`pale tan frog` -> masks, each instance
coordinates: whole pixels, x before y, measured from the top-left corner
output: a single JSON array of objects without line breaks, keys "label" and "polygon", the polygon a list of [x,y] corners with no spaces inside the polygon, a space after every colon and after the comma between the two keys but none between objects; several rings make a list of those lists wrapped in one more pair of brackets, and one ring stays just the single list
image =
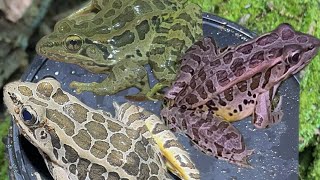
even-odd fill
[{"label": "pale tan frog", "polygon": [[[94,0],[85,7],[66,18],[61,20],[56,24],[53,32],[40,40],[36,46],[37,53],[53,60],[76,64],[94,73],[106,73],[110,75],[103,81],[90,83],[71,82],[71,87],[76,89],[78,93],[85,91],[90,91],[99,95],[113,94],[130,87],[138,87],[141,91],[140,95],[151,97],[159,90],[165,86],[169,86],[176,76],[176,71],[180,63],[179,60],[182,53],[197,40],[202,36],[202,19],[200,7],[184,0],[126,0],[122,1],[114,0]],[[151,66],[153,74],[160,81],[151,91],[149,85],[147,73],[144,65],[148,64]]]},{"label": "pale tan frog", "polygon": [[9,112],[23,135],[37,148],[43,157],[51,174],[54,179],[145,179],[170,179],[166,166],[175,174],[183,179],[199,179],[200,175],[187,153],[174,135],[157,116],[147,111],[140,107],[126,103],[121,105],[114,104],[116,111],[116,116],[112,117],[108,112],[93,109],[80,102],[77,98],[62,90],[59,83],[55,80],[51,78],[47,78],[36,83],[16,81],[6,85],[4,89],[4,100]]}]

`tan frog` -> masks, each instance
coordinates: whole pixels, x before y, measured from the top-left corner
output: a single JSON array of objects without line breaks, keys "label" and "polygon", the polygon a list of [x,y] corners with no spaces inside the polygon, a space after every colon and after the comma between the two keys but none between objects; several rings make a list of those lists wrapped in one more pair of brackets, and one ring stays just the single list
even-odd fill
[{"label": "tan frog", "polygon": [[272,99],[274,99],[276,90],[280,83],[306,66],[317,53],[320,46],[320,40],[312,36],[295,31],[289,24],[282,24],[277,28],[269,33],[260,36],[252,40],[237,46],[219,49],[212,38],[205,38],[192,46],[182,58],[181,71],[173,85],[166,95],[167,105],[161,113],[168,123],[171,129],[185,132],[197,145],[200,149],[206,153],[242,166],[248,167],[247,158],[253,151],[246,148],[242,137],[238,130],[231,125],[230,122],[240,120],[252,114],[253,116],[253,122],[256,128],[265,128],[280,121],[283,114],[281,110],[281,97],[272,110]]},{"label": "tan frog", "polygon": [[[114,0],[94,0],[85,7],[66,18],[61,20],[56,24],[53,32],[40,40],[36,46],[37,53],[53,60],[64,62],[77,64],[86,69],[94,73],[106,73],[110,75],[103,81],[90,83],[72,82],[70,86],[76,89],[78,93],[85,91],[90,91],[99,95],[113,94],[130,87],[136,87],[140,89],[142,96],[146,94],[150,98],[159,90],[165,86],[169,86],[176,76],[176,70],[180,64],[179,60],[181,54],[197,40],[202,36],[202,19],[200,6],[184,1],[174,0],[126,0],[122,1]],[[147,73],[143,65],[150,64],[153,73],[160,82],[150,91]]]},{"label": "tan frog", "polygon": [[156,179],[171,179],[166,169],[166,165],[175,174],[183,179],[200,179],[199,171],[195,167],[188,154],[184,149],[175,136],[164,124],[157,116],[147,111],[140,107],[127,103],[120,105],[114,104],[117,116],[113,117],[107,112],[90,108],[68,93],[63,91],[57,81],[51,78],[47,78],[36,83],[18,81],[7,84],[4,89],[4,101],[9,111],[22,134],[37,148],[44,159],[50,172],[54,179],[147,179],[151,180]]}]

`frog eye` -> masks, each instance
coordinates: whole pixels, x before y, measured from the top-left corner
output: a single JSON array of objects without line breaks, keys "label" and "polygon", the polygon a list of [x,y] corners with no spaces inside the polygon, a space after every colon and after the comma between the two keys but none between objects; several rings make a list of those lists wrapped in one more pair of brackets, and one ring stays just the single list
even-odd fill
[{"label": "frog eye", "polygon": [[33,125],[37,123],[38,121],[36,117],[36,114],[30,107],[26,106],[27,107],[23,107],[21,110],[20,114],[21,118],[26,125]]},{"label": "frog eye", "polygon": [[65,40],[65,45],[68,50],[73,52],[77,52],[81,47],[83,43],[83,41],[81,37],[77,35],[69,35]]},{"label": "frog eye", "polygon": [[298,63],[300,59],[300,54],[301,53],[297,52],[292,55],[288,57],[288,60],[289,64],[294,65]]}]

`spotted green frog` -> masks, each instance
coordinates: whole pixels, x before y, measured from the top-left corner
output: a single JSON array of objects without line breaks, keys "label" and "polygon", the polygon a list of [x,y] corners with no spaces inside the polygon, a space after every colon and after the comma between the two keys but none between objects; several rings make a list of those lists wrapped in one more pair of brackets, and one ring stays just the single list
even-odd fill
[{"label": "spotted green frog", "polygon": [[242,119],[252,114],[252,121],[256,128],[265,128],[280,121],[283,114],[281,110],[281,97],[277,103],[270,102],[274,99],[276,90],[280,83],[306,66],[317,53],[320,46],[320,40],[312,36],[295,31],[289,24],[282,24],[272,31],[245,43],[236,46],[219,49],[212,38],[205,38],[197,42],[187,50],[186,54],[182,58],[181,71],[170,90],[166,94],[167,107],[162,110],[161,114],[165,118],[171,129],[184,132],[189,136],[199,149],[208,154],[241,166],[248,167],[247,158],[252,154],[253,150],[248,150],[240,133],[230,122],[237,121]]},{"label": "spotted green frog", "polygon": [[188,154],[172,132],[165,125],[157,116],[147,111],[140,107],[127,103],[120,105],[114,103],[116,113],[114,118],[108,112],[93,109],[87,106],[70,94],[62,90],[59,82],[51,78],[47,78],[36,83],[18,81],[7,84],[4,89],[4,101],[9,111],[23,136],[35,146],[43,157],[51,174],[54,179],[128,179],[146,179],[150,180],[161,179],[172,179],[168,175],[167,168],[182,179],[200,179],[199,171],[195,167]]},{"label": "spotted green frog", "polygon": [[[102,82],[83,83],[74,81],[69,85],[79,93],[85,91],[90,91],[99,95],[113,94],[130,87],[136,87],[141,90],[140,95],[146,95],[150,98],[165,86],[169,86],[176,76],[176,70],[179,64],[180,55],[197,40],[202,36],[202,19],[200,6],[184,1],[174,0],[126,0],[122,1],[114,0],[92,0],[88,5],[68,17],[57,22],[52,33],[44,37],[38,42],[36,47],[37,53],[53,60],[76,64],[94,73],[106,73],[110,75]],[[159,82],[155,87],[150,90],[147,73],[144,65],[150,64],[153,73]]]}]

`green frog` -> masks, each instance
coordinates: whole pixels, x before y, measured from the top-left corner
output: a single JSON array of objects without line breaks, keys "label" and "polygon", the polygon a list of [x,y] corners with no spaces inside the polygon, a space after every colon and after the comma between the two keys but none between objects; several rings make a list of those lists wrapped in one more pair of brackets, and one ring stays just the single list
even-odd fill
[{"label": "green frog", "polygon": [[63,179],[121,179],[125,180],[138,179],[144,180],[171,179],[167,172],[167,168],[173,173],[182,179],[191,180],[201,179],[198,171],[187,152],[179,142],[177,138],[157,116],[136,105],[125,103],[121,105],[114,103],[116,114],[113,118],[109,112],[90,108],[79,100],[74,96],[62,90],[59,82],[52,78],[46,78],[37,83],[16,81],[6,85],[4,89],[4,101],[13,119],[23,136],[35,146],[43,157],[50,173],[54,179],[60,180]]},{"label": "green frog", "polygon": [[253,116],[252,121],[256,128],[266,128],[280,121],[283,115],[281,108],[282,99],[280,96],[278,102],[272,103],[277,89],[280,83],[306,66],[317,53],[320,46],[320,40],[312,36],[296,31],[288,24],[281,24],[274,30],[258,37],[245,43],[235,46],[223,48],[218,48],[212,38],[205,38],[197,42],[187,50],[186,54],[182,57],[181,70],[176,80],[166,94],[166,106],[161,113],[173,131],[181,131],[187,134],[201,151],[205,153],[241,166],[248,167],[247,158],[252,154],[253,150],[248,150],[240,133],[230,122],[238,121],[251,115]]},{"label": "green frog", "polygon": [[[179,66],[180,55],[197,40],[202,36],[202,16],[200,7],[185,0],[125,0],[121,1],[115,0],[92,0],[88,5],[71,15],[57,22],[52,33],[42,38],[37,44],[36,49],[37,53],[53,60],[76,64],[94,73],[105,73],[110,75],[101,82],[83,83],[74,81],[69,85],[79,93],[85,91],[89,91],[99,95],[113,94],[130,87],[136,87],[142,91],[136,97],[147,95],[150,98],[165,86],[169,86],[176,77],[176,70]],[[151,66],[152,72],[159,81],[151,90],[148,80],[147,72],[144,66],[148,64]]]}]

